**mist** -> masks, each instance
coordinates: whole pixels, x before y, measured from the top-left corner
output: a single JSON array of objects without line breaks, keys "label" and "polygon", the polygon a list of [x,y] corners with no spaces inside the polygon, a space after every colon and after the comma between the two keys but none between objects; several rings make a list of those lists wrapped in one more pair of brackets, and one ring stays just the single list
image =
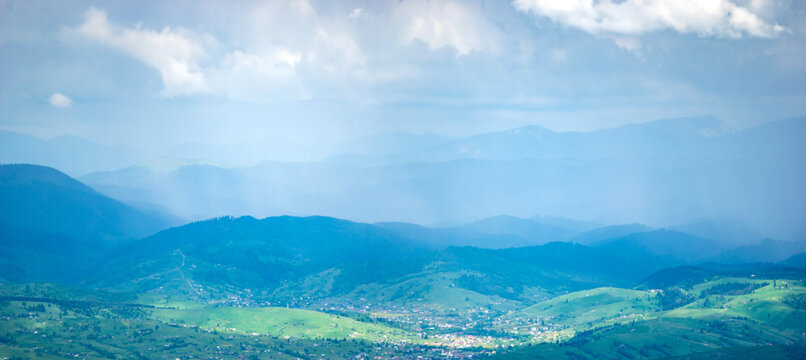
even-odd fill
[{"label": "mist", "polygon": [[806,359],[806,0],[251,0],[89,1],[0,0],[0,359],[353,359]]},{"label": "mist", "polygon": [[[684,27],[673,26],[647,13],[643,19],[622,19],[612,13],[591,27],[529,2],[436,2],[410,0],[373,2],[257,1],[231,6],[195,7],[179,2],[155,4],[151,12],[121,1],[102,5],[80,2],[55,6],[39,2],[7,2],[3,4],[0,44],[7,56],[2,57],[0,162],[49,165],[116,199],[165,212],[189,221],[227,215],[322,215],[367,222],[408,222],[431,226],[452,226],[502,214],[520,217],[551,216],[610,224],[639,223],[654,227],[676,227],[695,223],[744,224],[755,241],[763,237],[792,241],[804,241],[803,106],[805,102],[802,4],[755,4],[747,8],[756,20],[750,25],[727,21],[727,12],[709,20],[681,17]],[[629,20],[636,31],[627,31],[612,24]]]}]

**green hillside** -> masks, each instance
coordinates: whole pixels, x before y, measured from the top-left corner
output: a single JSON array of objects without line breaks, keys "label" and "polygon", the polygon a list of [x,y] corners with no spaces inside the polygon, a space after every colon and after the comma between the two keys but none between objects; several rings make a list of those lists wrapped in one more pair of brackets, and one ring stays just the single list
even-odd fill
[{"label": "green hillside", "polygon": [[192,309],[161,309],[153,310],[153,318],[163,322],[197,326],[203,329],[242,334],[254,334],[291,337],[301,339],[362,339],[372,341],[409,342],[419,337],[401,330],[377,324],[359,322],[347,317],[326,314],[314,311],[273,307],[251,308],[221,307],[201,307]]},{"label": "green hillside", "polygon": [[[649,320],[600,328],[580,334],[567,342],[556,344],[540,344],[523,347],[494,356],[495,359],[603,359],[637,359],[662,358],[707,352],[721,349],[739,347],[751,347],[772,344],[782,345],[795,343],[804,344],[804,339],[802,335],[780,330],[748,320],[733,318],[709,319],[682,319],[674,318]],[[792,350],[801,357],[803,348]]]},{"label": "green hillside", "polygon": [[[383,341],[371,342],[354,337],[323,339],[312,333],[310,339],[300,332],[303,338],[254,334],[235,331],[211,331],[195,326],[187,326],[150,319],[147,310],[116,306],[108,304],[74,302],[60,303],[27,300],[23,301],[2,299],[0,303],[0,357],[8,359],[105,359],[206,358],[212,356],[221,359],[294,359],[316,357],[332,359],[354,359],[358,357],[384,357],[420,355],[437,356],[445,350],[439,347],[401,344]],[[280,316],[282,320],[291,323],[287,331],[303,325],[314,331],[315,326],[321,326],[323,332],[330,331],[330,335],[341,335],[336,328],[329,328],[331,323],[341,326],[352,326],[357,330],[371,331],[382,327],[370,324],[365,326],[357,322],[344,319],[331,320],[328,315],[296,310],[281,309],[267,313]],[[239,310],[231,310],[225,315],[229,318],[239,318]],[[313,323],[327,318],[327,325]],[[260,317],[264,321],[270,317]]]},{"label": "green hillside", "polygon": [[622,256],[616,253],[575,244],[555,242],[539,246],[496,250],[467,247],[438,248],[429,241],[408,238],[388,228],[324,217],[284,217],[260,219],[248,217],[212,219],[167,230],[122,248],[99,266],[99,271],[85,282],[90,286],[179,296],[202,301],[212,301],[234,294],[260,301],[298,306],[302,297],[314,301],[332,298],[364,298],[400,304],[426,303],[425,307],[448,309],[489,304],[508,303],[498,309],[530,305],[554,295],[602,286],[628,286],[658,268],[649,258]]},{"label": "green hillside", "polygon": [[614,288],[596,288],[567,294],[542,302],[519,311],[517,316],[534,317],[544,318],[553,323],[571,326],[578,328],[587,328],[604,325],[614,322],[623,322],[643,319],[645,316],[649,316],[658,309],[654,292]]},{"label": "green hillside", "polygon": [[168,227],[176,220],[161,214],[137,209],[104,196],[85,185],[54,169],[41,166],[20,164],[16,165],[0,165],[0,253],[0,280],[20,282],[33,281],[79,283],[110,250]]},{"label": "green hillside", "polygon": [[108,246],[121,241],[139,238],[152,234],[169,226],[173,220],[163,215],[139,210],[102,195],[84,184],[52,168],[34,165],[16,164],[14,165],[0,165],[0,220],[6,224],[47,233],[63,234],[76,239],[96,241],[98,246]]}]

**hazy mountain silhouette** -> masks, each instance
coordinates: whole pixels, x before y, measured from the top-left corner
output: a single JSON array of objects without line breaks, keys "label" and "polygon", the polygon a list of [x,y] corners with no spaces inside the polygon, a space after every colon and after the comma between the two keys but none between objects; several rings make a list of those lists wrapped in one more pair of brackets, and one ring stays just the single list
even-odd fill
[{"label": "hazy mountain silhouette", "polygon": [[700,261],[712,258],[724,250],[724,248],[711,240],[680,232],[667,230],[655,230],[651,231],[635,233],[621,237],[605,240],[592,244],[592,246],[619,253],[625,256],[646,257],[655,257],[659,259],[674,262],[684,263]]},{"label": "hazy mountain silhouette", "polygon": [[16,280],[73,281],[105,252],[112,248],[158,231],[171,225],[175,219],[156,213],[139,210],[99,194],[91,188],[48,166],[22,165],[0,165],[0,240],[3,244],[3,267],[15,270],[5,273]]},{"label": "hazy mountain silhouette", "polygon": [[122,146],[110,146],[99,144],[77,136],[65,135],[46,140],[23,134],[8,131],[0,130],[0,163],[31,163],[54,167],[74,176],[78,176],[97,171],[118,169],[145,160],[149,155],[140,150]]},{"label": "hazy mountain silhouette", "polygon": [[783,261],[799,253],[806,251],[806,243],[802,242],[797,242],[783,241],[766,238],[760,241],[728,250],[721,254],[716,260],[722,262],[734,263],[757,262],[778,262]]},{"label": "hazy mountain silhouette", "polygon": [[502,215],[494,217],[478,220],[461,227],[464,229],[486,234],[509,235],[520,237],[524,240],[521,246],[530,245],[537,245],[555,241],[563,241],[576,234],[577,231],[565,227],[547,224],[534,220]]},{"label": "hazy mountain silhouette", "polygon": [[[436,153],[421,157],[402,154],[397,162],[365,164],[330,162],[296,163],[268,162],[254,166],[231,168],[208,165],[192,165],[168,171],[140,165],[112,172],[98,172],[81,179],[114,198],[155,202],[182,216],[198,219],[230,214],[251,214],[259,217],[286,214],[304,215],[323,214],[363,221],[400,221],[424,224],[459,223],[504,214],[525,217],[535,214],[554,214],[570,218],[595,219],[608,223],[637,222],[662,225],[687,224],[685,229],[721,241],[726,238],[754,240],[764,236],[792,240],[804,232],[800,214],[806,211],[806,194],[801,184],[806,181],[806,166],[793,140],[776,145],[778,134],[785,132],[788,139],[804,135],[803,119],[785,120],[727,134],[718,122],[708,117],[659,121],[585,133],[560,133],[533,127],[451,140],[426,151]],[[693,224],[703,219],[732,219],[745,225],[740,229],[727,223]],[[479,150],[484,155],[468,156],[457,150],[461,146]]]},{"label": "hazy mountain silhouette", "polygon": [[0,219],[7,224],[40,231],[64,234],[75,238],[98,240],[100,244],[110,245],[115,242],[138,238],[151,234],[170,225],[172,220],[157,214],[144,212],[102,195],[89,187],[52,168],[40,166],[20,164],[22,165],[0,165]]},{"label": "hazy mountain silhouette", "polygon": [[652,230],[650,227],[640,224],[634,223],[635,224],[614,225],[606,226],[590,230],[577,235],[570,239],[573,242],[585,245],[593,244],[604,240],[623,237],[635,233],[646,232]]},{"label": "hazy mountain silhouette", "polygon": [[792,256],[781,262],[781,264],[794,267],[806,269],[806,252],[803,252]]}]

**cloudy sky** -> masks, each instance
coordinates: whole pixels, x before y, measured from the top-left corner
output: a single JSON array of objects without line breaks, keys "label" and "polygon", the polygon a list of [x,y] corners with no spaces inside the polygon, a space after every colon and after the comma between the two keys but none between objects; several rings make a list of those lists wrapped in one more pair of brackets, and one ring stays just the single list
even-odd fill
[{"label": "cloudy sky", "polygon": [[223,144],[277,138],[313,143],[389,130],[465,135],[535,123],[555,130],[586,130],[671,117],[714,115],[737,127],[806,114],[806,5],[801,1],[743,0],[595,0],[429,1],[425,0],[321,1],[316,0],[115,2],[0,0],[0,128],[48,137],[68,133],[108,143],[162,146],[190,142]]}]

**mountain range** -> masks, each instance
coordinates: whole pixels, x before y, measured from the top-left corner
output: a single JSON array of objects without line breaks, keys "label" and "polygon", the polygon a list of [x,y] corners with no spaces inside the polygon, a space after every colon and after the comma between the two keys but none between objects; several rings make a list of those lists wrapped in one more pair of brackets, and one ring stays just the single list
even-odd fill
[{"label": "mountain range", "polygon": [[[274,216],[283,214],[306,215],[322,214],[368,222],[404,221],[431,226],[456,225],[507,213],[524,219],[540,213],[604,223],[641,222],[655,227],[688,226],[681,229],[733,244],[748,243],[767,236],[794,242],[806,234],[799,214],[805,212],[806,194],[801,184],[806,180],[806,167],[795,141],[806,132],[805,119],[782,120],[735,132],[726,131],[719,122],[708,117],[659,121],[585,133],[566,133],[531,127],[464,138],[414,137],[396,136],[399,142],[412,141],[411,151],[394,155],[360,155],[367,161],[269,162],[243,167],[227,167],[196,163],[166,166],[163,161],[89,174],[80,179],[107,195],[128,201],[142,201],[157,204],[185,218],[200,219],[226,215]],[[718,223],[723,235],[705,227]],[[372,146],[355,146],[368,153]],[[398,144],[385,151],[407,148]]]},{"label": "mountain range", "polygon": [[[3,227],[3,274],[7,281],[52,281],[145,293],[173,293],[200,299],[215,299],[230,293],[276,302],[326,301],[335,297],[355,301],[365,299],[410,305],[429,298],[428,304],[442,304],[448,299],[470,298],[499,304],[502,308],[531,303],[565,292],[604,286],[630,287],[662,268],[726,259],[775,262],[804,250],[798,244],[766,241],[756,248],[738,247],[674,230],[655,229],[639,224],[608,226],[553,217],[520,218],[509,216],[498,216],[453,227],[430,228],[408,223],[360,223],[328,217],[224,217],[194,222],[174,228],[178,219],[118,202],[52,168],[30,165],[5,165],[0,168],[0,223]],[[797,255],[784,263],[797,263]]]},{"label": "mountain range", "polygon": [[51,279],[66,280],[73,279],[91,263],[97,261],[109,250],[154,233],[178,222],[178,218],[161,213],[136,208],[104,196],[80,182],[52,168],[33,165],[0,165],[0,227],[3,257],[4,277],[12,277],[18,280],[27,279]]}]

